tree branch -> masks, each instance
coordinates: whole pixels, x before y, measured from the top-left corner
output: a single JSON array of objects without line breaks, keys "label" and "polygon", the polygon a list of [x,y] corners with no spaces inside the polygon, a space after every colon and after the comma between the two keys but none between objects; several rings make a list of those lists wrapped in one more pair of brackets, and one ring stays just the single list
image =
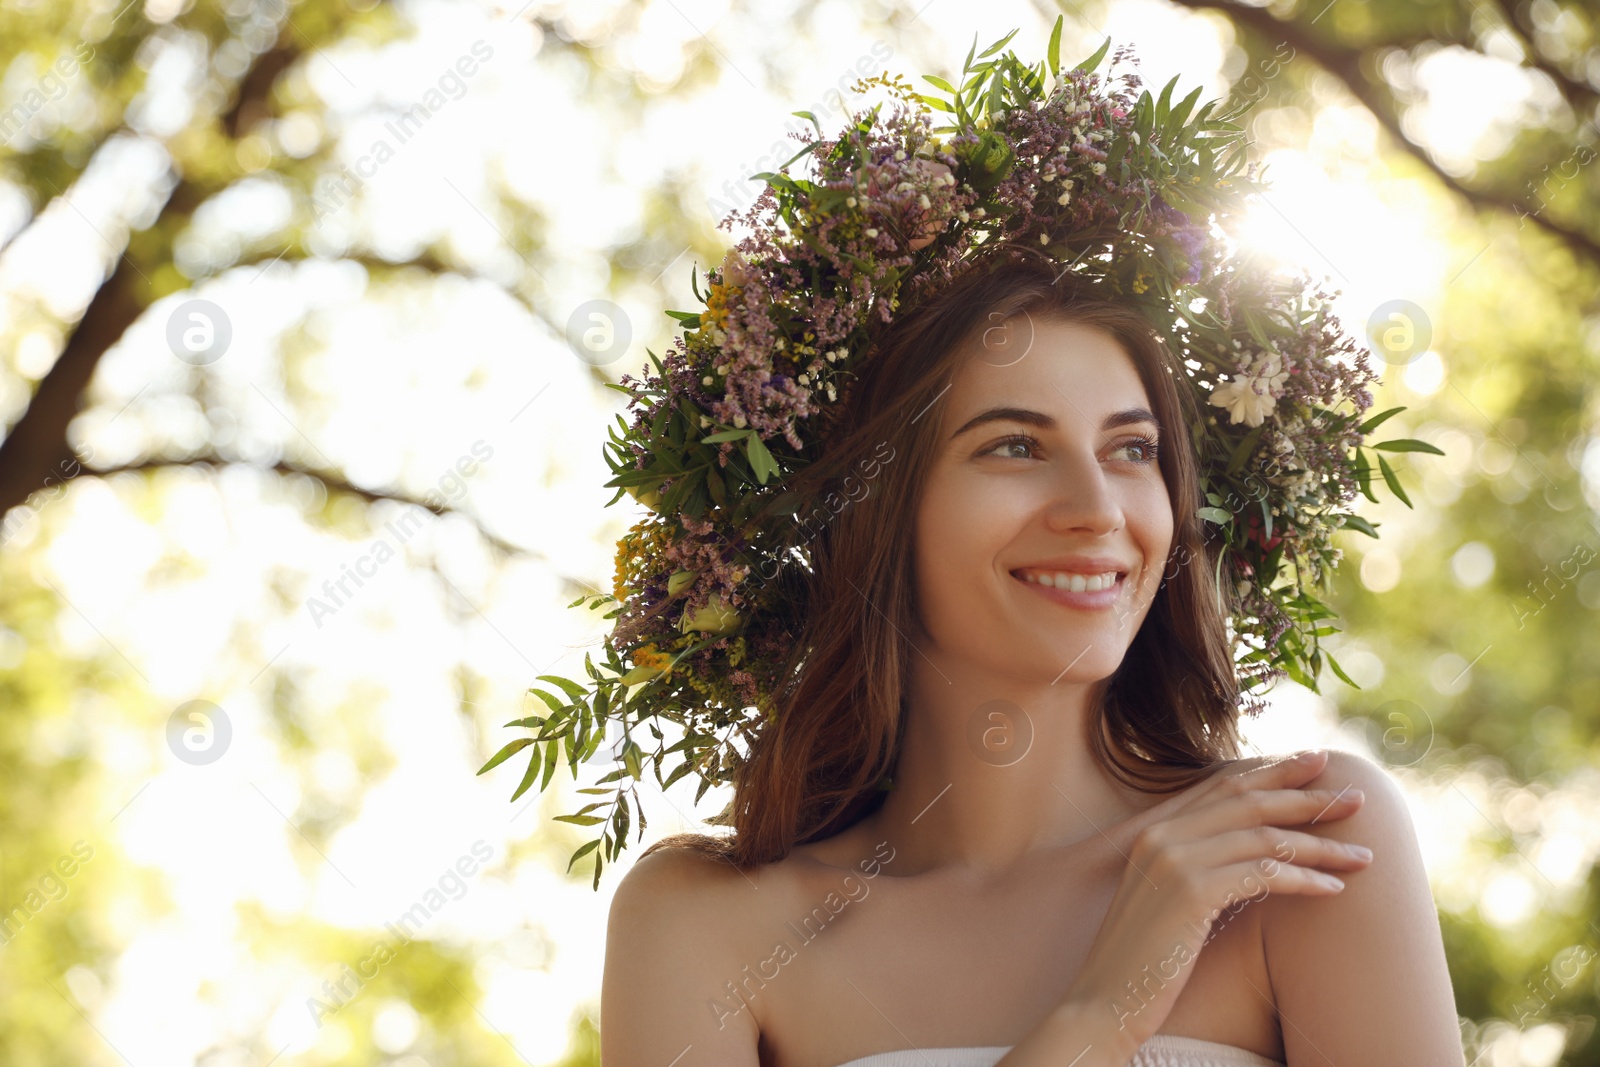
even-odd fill
[{"label": "tree branch", "polygon": [[1423,146],[1411,140],[1402,130],[1392,97],[1369,79],[1361,69],[1362,52],[1331,45],[1294,21],[1277,19],[1264,8],[1249,7],[1229,0],[1172,0],[1184,7],[1220,11],[1236,24],[1264,38],[1282,40],[1336,77],[1374,116],[1402,148],[1428,168],[1445,185],[1478,207],[1499,211],[1510,211],[1531,220],[1567,245],[1578,256],[1600,265],[1600,242],[1589,234],[1553,221],[1540,208],[1527,205],[1514,198],[1473,189],[1442,169]]},{"label": "tree branch", "polygon": [[[550,563],[545,553],[508,542],[486,528],[481,519],[467,511],[445,505],[433,505],[400,490],[371,488],[357,485],[335,472],[320,470],[281,460],[271,466],[207,454],[183,459],[155,459],[101,468],[79,466],[75,473],[62,477],[63,482],[84,476],[103,477],[125,472],[147,472],[170,468],[205,467],[241,467],[284,476],[304,476],[321,484],[329,494],[352,496],[369,503],[387,501],[422,508],[437,516],[457,514],[471,522],[479,534],[502,558],[524,557]],[[565,575],[558,576],[571,587],[596,592],[591,583]]]},{"label": "tree branch", "polygon": [[66,468],[77,460],[68,443],[67,428],[79,408],[80,398],[103,353],[135,321],[144,308],[133,267],[126,256],[119,256],[111,274],[97,291],[51,369],[40,382],[27,409],[0,444],[0,516],[26,500],[53,475],[60,479]]}]

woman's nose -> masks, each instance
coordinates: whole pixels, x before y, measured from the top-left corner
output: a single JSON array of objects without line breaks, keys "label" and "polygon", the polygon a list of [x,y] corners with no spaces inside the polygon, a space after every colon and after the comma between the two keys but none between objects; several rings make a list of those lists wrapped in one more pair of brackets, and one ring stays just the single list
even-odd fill
[{"label": "woman's nose", "polygon": [[1122,525],[1122,509],[1100,464],[1092,455],[1084,455],[1062,465],[1059,478],[1053,487],[1053,496],[1046,511],[1046,522],[1052,530],[1086,529],[1096,533],[1110,533]]}]

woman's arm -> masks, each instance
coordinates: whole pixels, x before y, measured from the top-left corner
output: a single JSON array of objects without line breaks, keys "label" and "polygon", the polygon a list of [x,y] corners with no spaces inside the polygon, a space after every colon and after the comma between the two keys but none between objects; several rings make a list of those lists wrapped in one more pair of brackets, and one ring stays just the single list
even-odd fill
[{"label": "woman's arm", "polygon": [[1295,827],[1302,831],[1369,847],[1375,855],[1368,868],[1345,874],[1346,888],[1339,894],[1321,897],[1287,896],[1262,901],[1262,935],[1289,1067],[1361,1064],[1365,1067],[1462,1067],[1464,1058],[1452,986],[1445,958],[1437,912],[1403,793],[1382,768],[1354,754],[1333,751],[1320,776],[1309,784],[1320,789],[1362,789],[1367,801],[1349,818]]},{"label": "woman's arm", "polygon": [[759,1028],[752,1012],[728,985],[745,977],[740,969],[751,961],[736,959],[734,934],[754,892],[749,883],[730,867],[687,850],[667,849],[639,859],[619,883],[610,908],[602,989],[600,1029],[602,1067],[757,1067]]},{"label": "woman's arm", "polygon": [[1318,867],[1357,871],[1370,862],[1331,840],[1290,829],[1319,817],[1331,822],[1350,817],[1365,801],[1352,791],[1342,796],[1306,785],[1326,769],[1327,753],[1304,753],[1301,757],[1226,768],[1156,806],[1160,814],[1134,832],[1120,883],[1080,970],[1058,1008],[1001,1059],[996,1067],[1125,1067],[1137,1049],[1164,1024],[1194,970],[1194,964],[1221,912],[1261,898],[1261,889],[1282,896],[1333,896],[1345,890]]}]

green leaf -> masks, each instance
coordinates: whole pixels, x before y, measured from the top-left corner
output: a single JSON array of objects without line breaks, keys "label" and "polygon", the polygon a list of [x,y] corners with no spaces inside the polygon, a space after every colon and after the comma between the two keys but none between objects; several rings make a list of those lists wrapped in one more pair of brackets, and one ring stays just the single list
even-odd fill
[{"label": "green leaf", "polygon": [[1361,492],[1370,500],[1377,504],[1377,499],[1371,490],[1370,483],[1372,468],[1363,455],[1362,450],[1358,447],[1356,451],[1356,472]]},{"label": "green leaf", "polygon": [[1162,140],[1169,140],[1182,128],[1186,119],[1196,103],[1202,91],[1203,86],[1198,86],[1183,99],[1169,114],[1162,131]]},{"label": "green leaf", "polygon": [[819,139],[825,136],[821,125],[815,114],[809,111],[796,111],[791,113],[792,115],[808,119],[812,122],[817,131]]},{"label": "green leaf", "polygon": [[601,842],[599,838],[586,843],[578,848],[571,856],[567,870],[570,874],[573,865],[576,861],[589,853],[599,846]]},{"label": "green leaf", "polygon": [[573,814],[555,816],[553,820],[578,825],[596,825],[607,821],[602,817],[590,815]]},{"label": "green leaf", "polygon": [[1108,35],[1104,42],[1092,56],[1079,63],[1074,69],[1089,73],[1094,71],[1105,56],[1111,46],[1111,39]]},{"label": "green leaf", "polygon": [[1412,439],[1398,439],[1389,441],[1374,443],[1370,447],[1376,450],[1395,452],[1422,452],[1440,455],[1446,455],[1443,451],[1435,446],[1423,441]]},{"label": "green leaf", "polygon": [[703,437],[699,440],[705,444],[713,444],[742,439],[755,433],[752,429],[732,429]]},{"label": "green leaf", "polygon": [[752,434],[747,440],[747,450],[752,468],[762,486],[766,484],[770,476],[778,473],[779,469],[773,457],[758,435]]},{"label": "green leaf", "polygon": [[1059,71],[1061,38],[1064,21],[1064,15],[1058,15],[1050,36],[1046,53],[1049,69],[1052,77],[1057,77]]},{"label": "green leaf", "polygon": [[1358,690],[1362,688],[1351,679],[1339,665],[1331,653],[1325,653],[1328,664],[1337,677]]},{"label": "green leaf", "polygon": [[617,835],[617,853],[625,846],[627,834],[630,826],[628,801],[626,796],[619,794],[617,800],[617,808],[613,818],[614,829]]},{"label": "green leaf", "polygon": [[924,74],[922,77],[940,89],[952,94],[954,94],[958,91],[947,81],[937,76]]},{"label": "green leaf", "polygon": [[1197,516],[1225,526],[1232,522],[1233,517],[1231,513],[1221,508],[1215,507],[1203,507],[1196,512]]},{"label": "green leaf", "polygon": [[977,58],[982,59],[994,54],[1014,37],[1019,32],[1020,28],[1013,30],[1003,38],[992,45]]},{"label": "green leaf", "polygon": [[497,766],[516,753],[534,742],[534,738],[525,737],[511,741],[498,752],[482,767],[476,773],[480,775]]},{"label": "green leaf", "polygon": [[1241,466],[1254,449],[1268,424],[1265,422],[1251,431],[1241,440],[1232,455],[1226,469],[1229,474],[1235,473]]},{"label": "green leaf", "polygon": [[1378,460],[1385,482],[1398,498],[1409,507],[1412,507],[1411,503],[1400,484],[1394,471],[1383,457],[1379,455]]},{"label": "green leaf", "polygon": [[1398,406],[1387,410],[1371,417],[1361,424],[1358,429],[1362,435],[1366,435],[1389,418],[1406,409],[1405,406]]},{"label": "green leaf", "polygon": [[[1179,79],[1179,75],[1174,75],[1163,88],[1156,105],[1156,109],[1152,117],[1156,120],[1164,120],[1169,113],[1172,92]],[[1148,89],[1142,96],[1148,99]]]},{"label": "green leaf", "polygon": [[548,786],[552,778],[559,759],[559,740],[551,739],[546,742],[545,753],[545,765],[540,787],[541,793]]},{"label": "green leaf", "polygon": [[528,692],[540,698],[552,711],[557,713],[565,711],[569,706],[560,700],[556,695],[537,688],[530,688]]},{"label": "green leaf", "polygon": [[1380,537],[1375,526],[1363,517],[1353,514],[1345,514],[1340,516],[1341,520],[1340,527],[1356,530],[1376,539]]},{"label": "green leaf", "polygon": [[550,675],[537,676],[537,680],[545,681],[558,686],[574,701],[581,701],[586,697],[588,689],[562,677]]},{"label": "green leaf", "polygon": [[542,768],[540,749],[536,745],[531,751],[528,767],[523,778],[510,799],[514,803],[520,796],[530,788]]}]

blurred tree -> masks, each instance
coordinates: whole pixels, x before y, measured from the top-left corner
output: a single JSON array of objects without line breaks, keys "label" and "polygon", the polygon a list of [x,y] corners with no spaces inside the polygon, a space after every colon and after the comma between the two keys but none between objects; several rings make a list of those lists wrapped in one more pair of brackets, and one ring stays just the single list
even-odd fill
[{"label": "blurred tree", "polygon": [[[1406,533],[1375,548],[1355,542],[1336,599],[1349,644],[1368,651],[1363,691],[1325,684],[1348,718],[1369,722],[1391,762],[1452,783],[1461,817],[1486,844],[1473,883],[1445,904],[1445,929],[1461,1014],[1475,1022],[1476,1049],[1500,1040],[1504,1025],[1563,1024],[1564,1064],[1600,1064],[1600,1042],[1591,1041],[1600,969],[1580,962],[1598,952],[1596,840],[1562,829],[1581,772],[1594,767],[1600,723],[1600,581],[1595,563],[1600,449],[1595,432],[1600,188],[1595,166],[1600,47],[1592,8],[1558,0],[1313,0],[1256,6],[1230,0],[1172,0],[1220,20],[1237,45],[1235,92],[1265,93],[1269,109],[1313,119],[1319,110],[1360,105],[1387,134],[1372,168],[1412,180],[1462,215],[1450,243],[1460,265],[1430,315],[1447,388],[1379,398],[1410,405],[1392,429],[1434,441],[1460,460],[1443,471],[1419,464],[1424,497],[1414,515],[1389,505],[1378,515]],[[304,74],[348,44],[374,45],[417,32],[390,4],[330,0],[116,4],[32,2],[0,6],[0,187],[22,205],[13,225],[0,230],[0,255],[65,210],[91,167],[134,144],[159,149],[162,174],[131,198],[154,206],[127,212],[82,309],[7,304],[4,337],[43,323],[62,341],[45,360],[8,345],[0,402],[0,546],[61,484],[118,470],[249,465],[322,484],[329,496],[366,504],[395,500],[447,513],[456,506],[356,477],[314,449],[288,449],[268,460],[209,440],[199,449],[159,448],[108,468],[74,445],[73,424],[106,357],[157,301],[241,266],[311,261],[318,189],[342,173],[338,135],[301,157],[283,149],[296,112],[325,112]],[[0,556],[0,688],[12,713],[0,730],[0,823],[7,895],[38,879],[106,805],[74,799],[84,770],[72,755],[37,750],[47,722],[74,714],[83,691],[115,694],[124,681],[49,650],[53,615],[72,610],[41,589],[24,559]],[[39,917],[0,960],[0,1062],[90,1062],[103,1055],[64,989],[50,992],[41,978],[100,963],[109,950],[85,916],[101,902],[85,884]],[[1532,111],[1490,155],[1469,165],[1435,150],[1416,116],[1429,104],[1423,69],[1440,56],[1516,66],[1548,109]],[[442,241],[395,261],[364,244],[340,252],[380,286],[457,275],[499,284],[554,338],[565,328],[548,316],[540,266],[550,266],[542,206],[502,182],[488,211],[524,266],[509,275]],[[680,246],[716,262],[722,242],[675,177],[649,187],[643,236],[618,244],[608,270],[613,287],[640,283]],[[263,174],[293,193],[293,222],[190,274],[181,250],[207,205]],[[501,12],[543,36],[543,61],[587,81],[595,113],[638,115],[646,92],[600,60],[564,14]],[[474,995],[461,959],[423,952],[389,979],[440,1032],[476,1026],[461,1001]],[[171,130],[150,125],[144,98],[153,62],[192,46],[201,59],[186,120]],[[1540,906],[1522,919],[1492,914],[1481,905],[1496,878],[1531,882]],[[453,1062],[515,1062],[511,1052],[476,1032],[450,1037]],[[703,40],[675,89],[710,79],[725,59]],[[501,554],[538,555],[475,520],[482,537]],[[590,1021],[571,1062],[598,1062]],[[917,15],[907,6],[888,15],[890,28],[910,30]],[[1579,877],[1552,881],[1564,855]],[[648,5],[633,3],[618,18],[636,23]],[[5,653],[6,634],[25,644],[26,656]],[[461,998],[438,995],[444,979],[460,985]],[[308,520],[334,522],[331,509],[310,509]],[[196,405],[210,412],[197,375]],[[1047,25],[1056,8],[1036,0]]]}]

